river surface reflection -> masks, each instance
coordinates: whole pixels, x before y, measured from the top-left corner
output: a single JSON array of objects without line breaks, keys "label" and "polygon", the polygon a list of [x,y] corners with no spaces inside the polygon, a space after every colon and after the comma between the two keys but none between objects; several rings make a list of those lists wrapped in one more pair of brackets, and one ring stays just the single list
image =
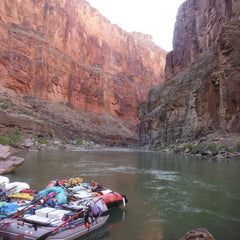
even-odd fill
[{"label": "river surface reflection", "polygon": [[81,177],[86,181],[95,180],[106,186],[127,196],[129,201],[126,208],[111,210],[111,216],[106,226],[93,234],[82,239],[123,240],[176,240],[183,236],[186,231],[200,227],[205,227],[212,233],[217,240],[240,240],[240,160],[226,160],[200,159],[172,154],[141,151],[132,151],[120,149],[111,149],[113,150],[83,151],[68,152],[64,151],[32,152],[18,154],[26,159],[24,165],[16,169],[14,173],[7,175],[11,181],[27,181],[33,189],[39,190],[45,188],[49,181],[55,179],[62,179],[72,177]]}]

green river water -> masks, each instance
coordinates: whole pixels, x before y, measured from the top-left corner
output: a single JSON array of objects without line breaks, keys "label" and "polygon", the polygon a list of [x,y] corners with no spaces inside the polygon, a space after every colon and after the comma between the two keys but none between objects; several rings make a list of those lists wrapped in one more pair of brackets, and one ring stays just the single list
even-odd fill
[{"label": "green river water", "polygon": [[7,175],[11,181],[21,181],[28,182],[33,189],[41,190],[48,184],[50,180],[74,177],[81,177],[87,182],[95,180],[107,187],[127,196],[128,202],[125,208],[116,208],[112,210],[106,226],[93,234],[79,239],[128,240],[176,240],[183,236],[187,231],[200,227],[205,227],[218,240],[240,240],[240,160],[227,160],[201,159],[174,154],[118,149],[108,149],[95,151],[55,151],[22,153],[18,155],[25,157],[25,163],[13,173]]}]

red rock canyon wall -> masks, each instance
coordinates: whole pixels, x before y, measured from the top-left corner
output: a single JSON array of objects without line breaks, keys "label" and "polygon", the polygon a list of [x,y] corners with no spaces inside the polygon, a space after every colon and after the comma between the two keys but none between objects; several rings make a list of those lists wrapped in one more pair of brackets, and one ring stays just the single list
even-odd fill
[{"label": "red rock canyon wall", "polygon": [[150,36],[138,33],[127,33],[117,26],[113,25],[96,10],[83,0],[0,0],[0,85],[13,90],[19,94],[32,95],[50,101],[68,103],[74,108],[95,113],[109,113],[123,120],[137,121],[136,111],[138,103],[146,98],[149,89],[153,86],[164,80],[164,72],[166,52],[153,43]]}]

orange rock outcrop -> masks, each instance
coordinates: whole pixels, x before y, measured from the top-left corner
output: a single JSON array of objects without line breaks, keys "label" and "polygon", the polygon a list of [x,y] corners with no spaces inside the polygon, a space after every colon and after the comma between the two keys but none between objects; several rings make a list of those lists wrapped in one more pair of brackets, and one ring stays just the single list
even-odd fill
[{"label": "orange rock outcrop", "polygon": [[150,36],[139,33],[127,33],[117,26],[112,24],[95,9],[90,6],[85,0],[20,0],[16,1],[2,0],[0,4],[0,85],[13,90],[19,94],[32,95],[50,101],[67,103],[73,108],[95,113],[109,113],[123,120],[137,121],[136,111],[138,103],[145,99],[150,88],[164,80],[164,72],[166,52],[152,42]]}]

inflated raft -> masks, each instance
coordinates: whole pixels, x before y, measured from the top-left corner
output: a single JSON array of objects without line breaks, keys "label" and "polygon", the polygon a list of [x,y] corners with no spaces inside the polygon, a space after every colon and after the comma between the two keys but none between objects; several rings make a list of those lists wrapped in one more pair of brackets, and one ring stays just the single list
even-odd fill
[{"label": "inflated raft", "polygon": [[24,189],[28,189],[30,188],[29,184],[28,184],[24,182],[11,182],[10,184],[9,179],[10,178],[0,175],[0,188],[2,191],[6,190],[4,191],[13,192],[11,193],[15,192],[19,192]]},{"label": "inflated raft", "polygon": [[[12,208],[13,204],[9,204],[12,202],[16,202],[19,200],[25,200],[26,200],[26,204],[31,200],[35,197],[28,194],[24,194],[20,192],[24,190],[26,191],[30,188],[29,184],[28,184],[24,182],[15,182],[9,183],[9,179],[7,177],[3,176],[0,175],[0,218],[3,217],[2,214],[8,213],[14,210],[15,208],[16,207]],[[20,202],[22,203],[18,205],[24,205],[24,202],[22,201]]]},{"label": "inflated raft", "polygon": [[52,187],[42,190],[38,192],[41,195],[45,195],[52,192],[53,193],[55,193],[55,197],[54,197],[56,200],[55,204],[58,205],[67,203],[67,195],[63,188],[58,186],[53,186],[55,187]]},{"label": "inflated raft", "polygon": [[2,184],[6,185],[4,184],[9,184],[9,178],[5,176],[0,175],[0,186]]},{"label": "inflated raft", "polygon": [[14,182],[6,184],[6,190],[8,190],[12,192],[19,192],[24,189],[28,189],[30,188],[29,184],[22,182]]},{"label": "inflated raft", "polygon": [[110,191],[111,190],[107,190],[100,192],[100,196],[99,194],[96,198],[103,199],[108,208],[116,207],[120,207],[122,204],[125,208],[125,205],[128,201],[125,195],[122,195],[116,192]]},{"label": "inflated raft", "polygon": [[87,197],[94,197],[103,199],[108,208],[116,207],[120,207],[122,204],[125,208],[125,206],[128,201],[125,195],[121,195],[120,193],[112,191],[111,189],[103,189],[100,191],[93,192],[89,189],[85,190],[78,190],[73,191],[75,196],[79,198],[83,199]]},{"label": "inflated raft", "polygon": [[68,196],[71,197],[75,197],[78,199],[82,199],[92,197],[100,198],[103,199],[108,208],[116,207],[120,207],[122,204],[125,208],[125,205],[128,201],[125,195],[123,195],[110,189],[104,187],[98,183],[94,181],[91,182],[91,184],[82,182],[82,178],[72,178],[68,180],[67,179],[63,180],[54,180],[49,183],[46,189],[50,189],[54,187],[59,186],[63,187],[66,191]]},{"label": "inflated raft", "polygon": [[77,202],[70,204],[65,204],[64,207],[53,208],[47,207],[38,207],[31,209],[32,213],[29,212],[16,215],[16,217],[7,218],[0,221],[0,235],[10,240],[16,239],[35,240],[45,240],[43,239],[51,240],[72,240],[82,236],[99,228],[105,224],[109,216],[105,214],[107,210],[106,204],[101,199],[92,200],[94,199],[89,199],[84,202],[86,203]]},{"label": "inflated raft", "polygon": [[[54,225],[50,225],[49,220],[44,218],[38,217],[28,219],[29,222],[32,221],[32,223],[24,222],[24,225],[20,226],[18,221],[14,219],[4,219],[4,223],[0,223],[0,235],[10,240],[22,239],[29,240],[42,240],[46,239],[48,240],[52,239],[59,240],[72,240],[82,236],[95,230],[99,228],[104,225],[108,218],[108,216],[97,217],[97,220],[95,220],[87,227],[83,220],[75,221],[75,223],[70,225],[59,227],[61,228],[57,229],[58,226],[57,223],[52,221]],[[44,226],[45,223],[48,226]]]}]

